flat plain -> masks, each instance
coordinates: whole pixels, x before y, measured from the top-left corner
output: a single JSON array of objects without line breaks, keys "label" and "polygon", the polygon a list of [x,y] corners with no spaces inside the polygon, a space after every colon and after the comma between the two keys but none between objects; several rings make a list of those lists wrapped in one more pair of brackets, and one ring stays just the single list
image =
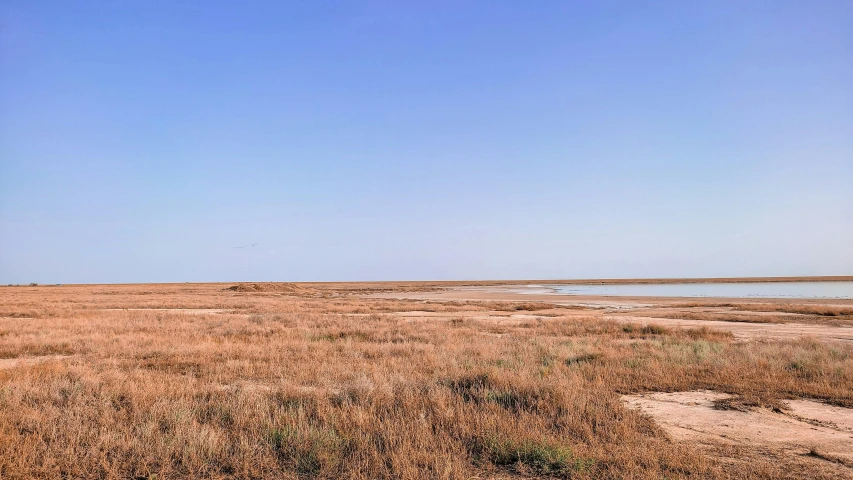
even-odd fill
[{"label": "flat plain", "polygon": [[0,287],[0,478],[596,478],[853,478],[853,301],[565,296],[514,294],[509,282],[407,282],[403,283],[317,283],[89,285]]}]

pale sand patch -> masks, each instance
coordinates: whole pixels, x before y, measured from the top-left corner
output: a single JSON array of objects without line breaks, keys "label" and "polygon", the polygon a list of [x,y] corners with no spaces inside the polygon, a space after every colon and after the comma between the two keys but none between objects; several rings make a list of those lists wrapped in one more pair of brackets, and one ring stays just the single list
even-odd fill
[{"label": "pale sand patch", "polygon": [[448,321],[461,318],[467,320],[498,323],[506,325],[516,325],[531,320],[546,320],[552,317],[541,315],[516,313],[499,311],[489,312],[437,312],[415,311],[407,311],[403,312],[394,312],[391,314],[411,322],[430,320],[435,320]]},{"label": "pale sand patch", "polygon": [[213,309],[191,308],[106,308],[100,310],[105,311],[141,311],[160,312],[171,313],[194,314],[198,315],[205,314],[219,314],[228,312],[230,310],[222,309]]},{"label": "pale sand patch", "polygon": [[734,410],[716,410],[713,401],[730,397],[728,395],[710,391],[691,391],[692,392],[657,393],[623,396],[623,400],[631,407],[653,418],[674,440],[702,443],[724,443],[777,450],[787,454],[805,455],[814,450],[822,456],[840,461],[848,467],[853,465],[853,410],[823,404],[806,400],[791,401],[791,411],[784,413],[776,413],[766,409],[756,409],[746,412]]},{"label": "pale sand patch", "polygon": [[754,340],[760,338],[783,340],[788,340],[805,337],[814,338],[820,340],[853,341],[853,327],[841,327],[818,324],[780,323],[759,323],[733,322],[709,320],[696,320],[624,315],[603,316],[603,318],[622,323],[639,323],[645,325],[651,324],[665,326],[683,328],[699,328],[704,327],[731,332],[737,338],[743,340]]},{"label": "pale sand patch", "polygon": [[654,304],[649,304],[629,302],[625,303],[616,303],[608,301],[588,301],[586,302],[556,302],[555,304],[564,306],[589,308],[594,309],[615,309],[619,310],[628,309],[637,309],[654,307]]},{"label": "pale sand patch", "polygon": [[813,423],[833,428],[840,431],[845,431],[853,434],[853,416],[850,409],[842,407],[827,405],[806,400],[790,400],[786,402],[789,407],[788,413],[796,418],[805,419]]},{"label": "pale sand patch", "polygon": [[30,366],[53,360],[60,360],[70,358],[72,355],[46,355],[48,356],[26,357],[18,357],[14,358],[0,359],[0,370],[13,369],[11,368]]}]

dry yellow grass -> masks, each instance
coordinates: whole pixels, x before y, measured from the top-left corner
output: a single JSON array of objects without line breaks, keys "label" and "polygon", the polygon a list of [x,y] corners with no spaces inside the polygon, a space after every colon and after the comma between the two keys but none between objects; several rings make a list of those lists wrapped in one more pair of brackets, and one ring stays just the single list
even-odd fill
[{"label": "dry yellow grass", "polygon": [[836,317],[853,317],[853,306],[815,305],[805,305],[787,302],[780,302],[772,304],[751,304],[747,306],[738,306],[735,308],[746,310],[756,311],[775,312]]},{"label": "dry yellow grass", "polygon": [[[24,287],[0,288],[0,359],[17,360],[0,368],[0,478],[475,478],[502,477],[627,478],[834,478],[835,470],[823,470],[818,458],[769,458],[746,446],[737,449],[719,446],[716,451],[671,441],[650,419],[623,406],[619,396],[625,393],[711,389],[751,398],[749,405],[771,405],[788,398],[809,398],[853,408],[853,346],[811,341],[734,342],[730,334],[706,329],[681,330],[647,325],[625,325],[601,319],[598,312],[527,302],[434,302],[372,299],[352,294],[381,288],[314,284],[309,289],[229,291],[226,285],[177,285]],[[395,312],[440,312],[440,317],[402,317]]]}]

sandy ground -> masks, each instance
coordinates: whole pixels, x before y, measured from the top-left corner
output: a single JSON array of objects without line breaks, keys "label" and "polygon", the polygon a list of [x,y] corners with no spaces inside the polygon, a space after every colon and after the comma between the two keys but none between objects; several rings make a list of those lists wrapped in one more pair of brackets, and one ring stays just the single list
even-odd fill
[{"label": "sandy ground", "polygon": [[745,412],[734,410],[720,410],[714,408],[714,400],[726,399],[729,395],[708,391],[694,391],[623,396],[623,400],[632,408],[637,409],[650,416],[677,441],[686,441],[704,444],[723,443],[756,446],[783,454],[808,455],[843,466],[847,475],[853,475],[853,410],[823,404],[806,400],[788,401],[789,409],[780,413],[758,408]]}]

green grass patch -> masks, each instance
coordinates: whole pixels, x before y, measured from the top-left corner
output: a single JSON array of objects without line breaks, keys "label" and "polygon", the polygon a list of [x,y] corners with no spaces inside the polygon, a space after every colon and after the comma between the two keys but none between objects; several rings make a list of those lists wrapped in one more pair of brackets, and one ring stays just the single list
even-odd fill
[{"label": "green grass patch", "polygon": [[488,437],[477,445],[479,449],[477,453],[480,458],[498,466],[513,468],[521,472],[525,470],[531,470],[539,474],[567,474],[588,472],[594,465],[595,461],[591,459],[575,457],[570,447],[555,442],[544,440],[527,440],[519,441],[511,439],[500,439],[496,437]]},{"label": "green grass patch", "polygon": [[302,425],[294,427],[287,426],[270,430],[267,434],[267,440],[283,461],[288,464],[299,474],[316,475],[324,471],[333,471],[341,465],[347,450],[349,442],[338,434],[334,429]]}]

